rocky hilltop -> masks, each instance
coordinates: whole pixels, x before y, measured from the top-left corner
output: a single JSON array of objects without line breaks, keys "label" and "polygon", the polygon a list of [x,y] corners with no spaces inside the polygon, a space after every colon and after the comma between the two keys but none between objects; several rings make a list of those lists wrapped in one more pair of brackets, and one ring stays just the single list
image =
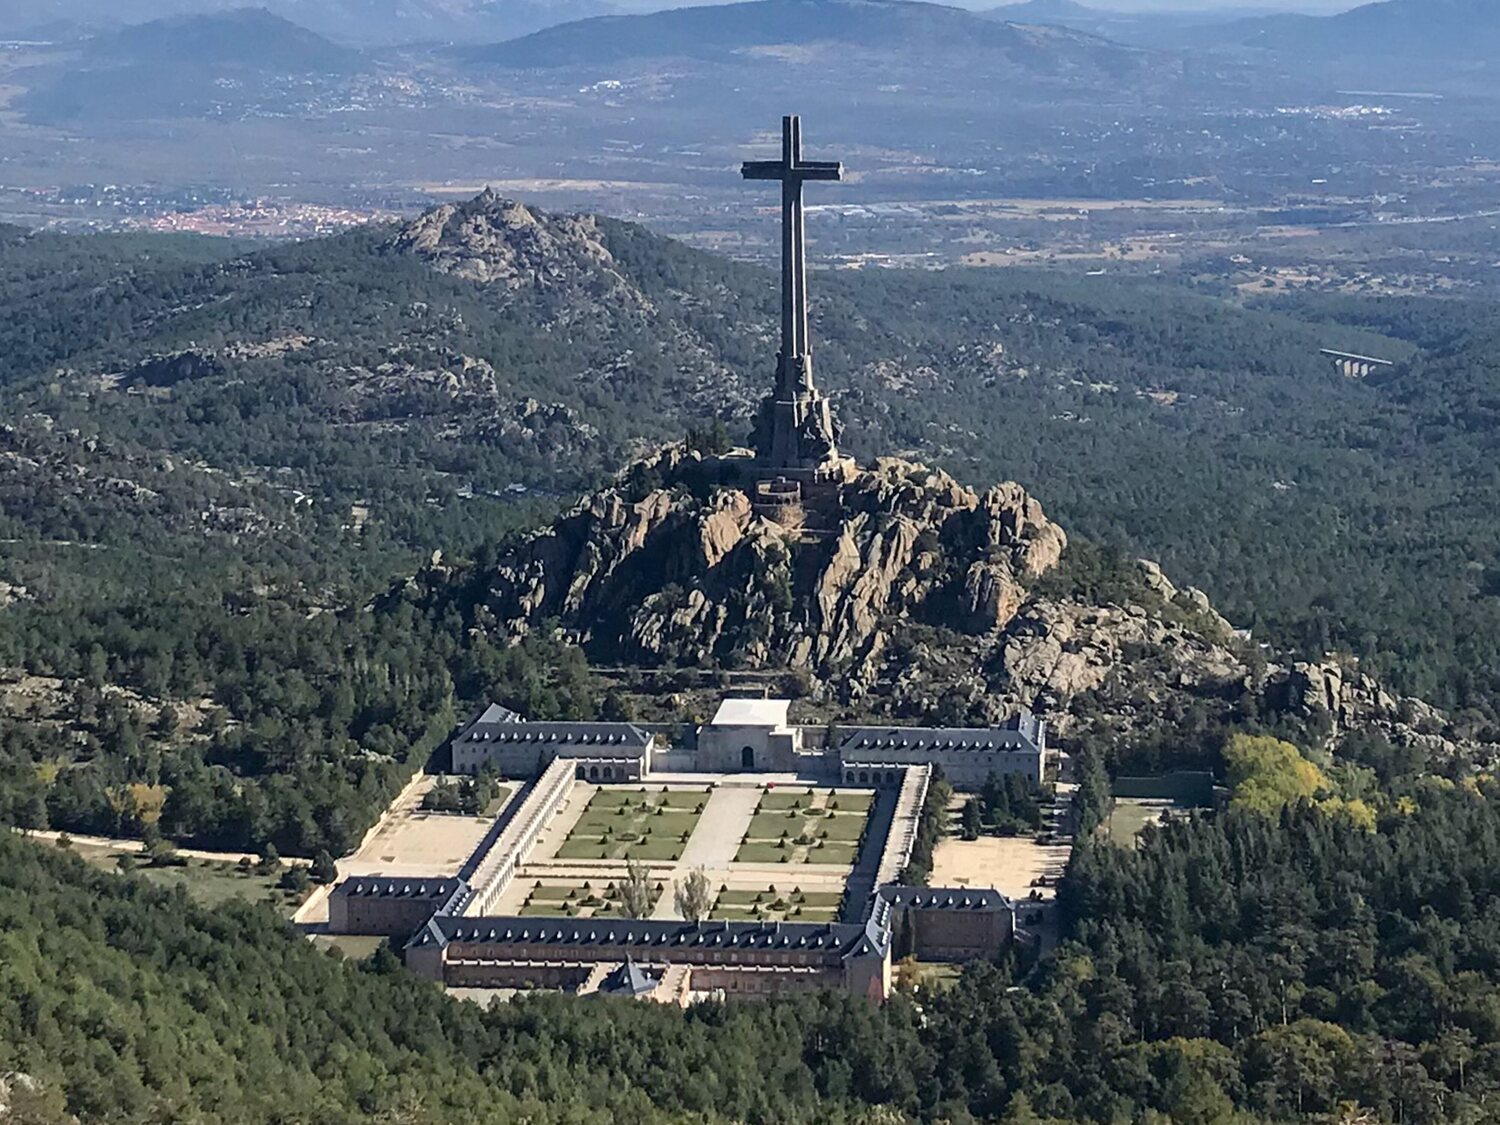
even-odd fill
[{"label": "rocky hilltop", "polygon": [[601,663],[794,673],[812,697],[839,712],[972,722],[999,720],[1023,704],[1046,714],[1060,739],[1131,742],[1173,726],[1283,717],[1336,737],[1350,730],[1371,729],[1442,752],[1477,751],[1452,739],[1446,717],[1421,702],[1393,696],[1364,674],[1335,663],[1269,662],[1195,588],[1178,589],[1152,561],[1129,561],[1104,584],[1080,579],[1066,534],[1019,484],[1007,483],[977,493],[937,468],[889,457],[852,474],[843,486],[840,518],[820,532],[791,531],[758,512],[745,490],[713,484],[712,461],[676,444],[633,466],[611,486],[586,497],[552,525],[514,539],[485,567],[452,567],[438,558],[389,598],[417,602],[435,612],[459,608],[472,629],[501,644],[540,629],[559,630]]},{"label": "rocky hilltop", "polygon": [[[619,410],[650,406],[651,390],[665,392],[663,406],[704,416],[750,412],[757,398],[757,388],[722,358],[720,346],[703,333],[704,317],[715,323],[732,307],[755,335],[769,330],[738,294],[716,284],[688,291],[666,278],[675,268],[660,255],[676,253],[669,243],[641,238],[639,230],[591,215],[547,212],[524,204],[489,188],[474,198],[438,207],[394,229],[378,248],[384,256],[418,260],[431,270],[474,286],[487,312],[497,312],[542,335],[528,350],[537,354],[556,348],[576,365],[569,378],[573,392],[620,397]],[[652,390],[644,386],[642,376],[649,367]]]},{"label": "rocky hilltop", "polygon": [[[1002,485],[980,496],[937,469],[885,458],[844,485],[843,518],[836,529],[810,537],[757,514],[744,490],[702,487],[699,458],[676,446],[635,467],[630,480],[590,496],[555,524],[524,539],[485,579],[484,619],[507,638],[523,635],[543,621],[559,620],[581,643],[612,659],[802,668],[824,679],[842,678],[852,694],[872,684],[892,641],[892,625],[905,620],[961,618],[978,633],[1004,628],[1024,599],[1023,582],[1056,566],[1067,539],[1018,485]],[[631,488],[644,479],[656,486]]]},{"label": "rocky hilltop", "polygon": [[439,271],[485,284],[498,284],[515,291],[528,284],[547,285],[570,281],[585,273],[623,283],[596,219],[585,215],[550,215],[537,212],[488,188],[472,199],[432,209],[397,230],[386,245],[392,252],[417,254]]}]

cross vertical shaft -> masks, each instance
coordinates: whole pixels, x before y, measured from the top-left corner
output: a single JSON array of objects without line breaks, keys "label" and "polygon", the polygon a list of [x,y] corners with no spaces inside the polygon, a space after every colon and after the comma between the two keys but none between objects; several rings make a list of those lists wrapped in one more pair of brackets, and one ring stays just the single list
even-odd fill
[{"label": "cross vertical shaft", "polygon": [[[782,186],[782,300],[781,361],[778,382],[795,377],[796,384],[811,387],[809,324],[807,286],[803,184],[809,180],[842,180],[842,165],[836,162],[809,162],[803,160],[800,117],[790,115],[783,118],[781,161],[746,162],[741,172],[746,179],[778,179]],[[796,387],[778,386],[779,391],[794,392]]]},{"label": "cross vertical shaft", "polygon": [[741,173],[748,179],[780,181],[782,195],[781,341],[774,391],[763,403],[756,429],[757,461],[762,467],[780,474],[806,474],[810,480],[832,472],[841,461],[836,447],[837,429],[828,400],[818,392],[813,379],[810,348],[803,184],[809,180],[842,180],[842,165],[836,162],[812,162],[803,160],[800,120],[797,116],[783,117],[781,160],[745,162]]},{"label": "cross vertical shaft", "polygon": [[[806,277],[805,220],[803,205],[802,178],[788,175],[783,181],[783,352],[790,356],[806,356],[808,349],[808,311]],[[783,163],[788,169],[797,169],[802,163],[800,118],[793,116],[784,120]]]}]

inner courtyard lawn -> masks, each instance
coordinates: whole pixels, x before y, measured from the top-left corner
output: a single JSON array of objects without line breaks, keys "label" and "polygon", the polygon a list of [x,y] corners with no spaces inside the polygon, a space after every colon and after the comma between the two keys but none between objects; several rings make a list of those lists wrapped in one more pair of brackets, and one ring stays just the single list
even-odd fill
[{"label": "inner courtyard lawn", "polygon": [[730,920],[797,921],[819,923],[835,921],[842,894],[835,892],[805,892],[795,886],[789,890],[769,885],[764,891],[721,889],[710,915],[713,920]]},{"label": "inner courtyard lawn", "polygon": [[597,789],[555,856],[562,860],[627,860],[670,862],[680,858],[710,796],[708,789],[654,790],[639,787],[631,789]]},{"label": "inner courtyard lawn", "polygon": [[[533,886],[520,910],[521,917],[621,917],[621,897],[616,883],[606,878],[601,880],[555,882],[543,884],[539,881]],[[652,908],[666,890],[666,884],[657,880],[652,886]]]},{"label": "inner courtyard lawn", "polygon": [[789,789],[768,790],[762,795],[736,855],[736,863],[766,863],[852,865],[865,830],[873,794],[813,788]]}]

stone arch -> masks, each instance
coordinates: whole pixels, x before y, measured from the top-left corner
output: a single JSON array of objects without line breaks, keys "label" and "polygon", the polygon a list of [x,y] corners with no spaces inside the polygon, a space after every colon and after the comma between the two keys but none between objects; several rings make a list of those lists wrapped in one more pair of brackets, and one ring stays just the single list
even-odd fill
[{"label": "stone arch", "polygon": [[867,771],[861,771],[859,775],[859,780],[860,784],[869,784],[869,775]]},{"label": "stone arch", "polygon": [[588,770],[588,775],[590,780],[597,780],[599,775],[599,771],[597,766],[590,766]]},{"label": "stone arch", "polygon": [[614,780],[614,771],[612,767],[605,766],[603,770],[603,780],[610,781]]}]

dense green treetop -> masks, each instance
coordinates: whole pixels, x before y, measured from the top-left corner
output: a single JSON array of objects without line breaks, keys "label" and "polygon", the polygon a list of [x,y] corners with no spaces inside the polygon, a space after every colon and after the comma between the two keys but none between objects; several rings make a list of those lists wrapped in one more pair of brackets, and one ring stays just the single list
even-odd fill
[{"label": "dense green treetop", "polygon": [[74,1112],[87,1120],[698,1121],[1284,1121],[1360,1107],[1382,1121],[1483,1121],[1500,1092],[1500,796],[1489,779],[1435,779],[1418,760],[1366,739],[1329,767],[1341,794],[1365,785],[1379,816],[1372,826],[1301,800],[1274,813],[1236,808],[1146,830],[1138,849],[1089,838],[1080,842],[1060,892],[1066,939],[1055,954],[1018,980],[1009,963],[970,966],[953,986],[897,997],[880,1009],[845,994],[677,1008],[541,994],[480,1011],[403,972],[388,952],[361,966],[318,952],[262,907],[229,906],[210,913],[134,879],[95,873],[58,850],[0,834],[0,1072],[20,1071],[39,1081],[47,1113]]}]

